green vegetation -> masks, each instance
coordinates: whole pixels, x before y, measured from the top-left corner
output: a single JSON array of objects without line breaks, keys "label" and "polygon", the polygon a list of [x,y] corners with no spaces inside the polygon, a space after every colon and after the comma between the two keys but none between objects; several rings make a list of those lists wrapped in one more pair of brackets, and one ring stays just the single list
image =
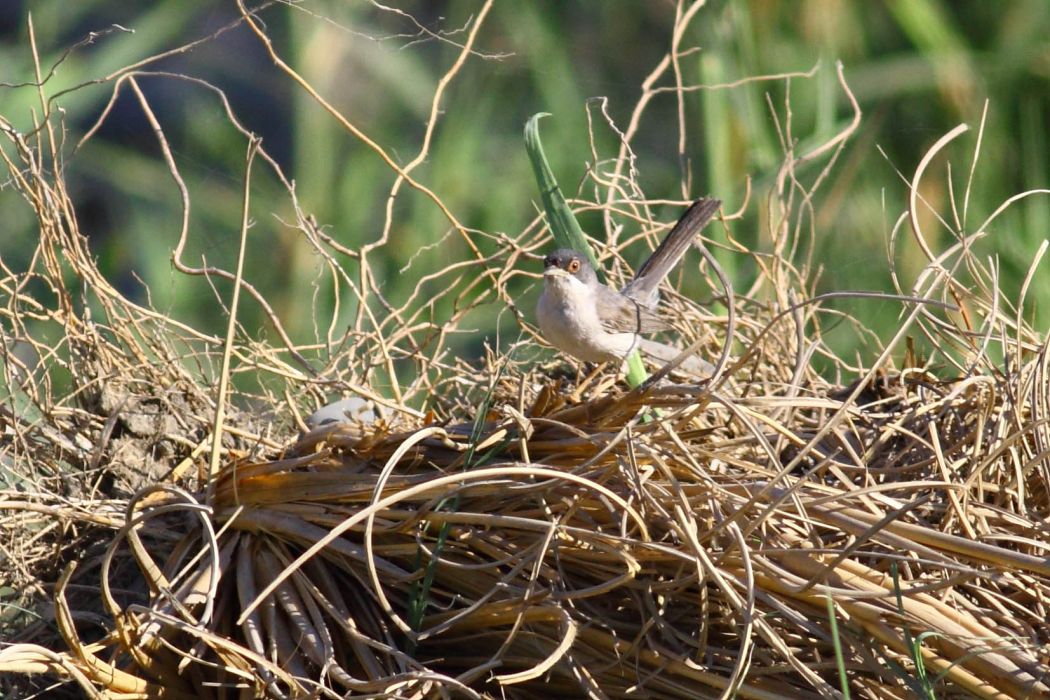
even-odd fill
[{"label": "green vegetation", "polygon": [[[662,81],[634,141],[638,187],[654,201],[714,194],[731,213],[743,203],[748,177],[754,186],[744,217],[730,225],[735,240],[760,250],[771,246],[765,196],[784,158],[785,138],[798,154],[838,132],[853,116],[833,69],[838,59],[865,116],[801,221],[814,235],[813,265],[824,268],[816,290],[890,289],[886,260],[888,233],[906,202],[906,182],[928,146],[961,121],[978,126],[987,99],[988,113],[971,189],[966,188],[978,131],[956,141],[930,171],[922,193],[943,220],[952,222],[946,163],[950,159],[956,206],[968,198],[963,228],[970,232],[1012,194],[1050,184],[1047,148],[1050,6],[1040,0],[999,4],[901,0],[893,2],[709,2],[679,40],[682,85],[708,87],[684,93],[685,143],[681,155],[674,85]],[[450,83],[427,158],[414,172],[470,228],[481,251],[492,252],[498,231],[515,237],[541,208],[521,138],[523,122],[537,111],[551,112],[542,134],[556,176],[568,196],[595,197],[587,171],[616,154],[619,139],[602,114],[603,103],[617,129],[625,131],[645,78],[669,48],[674,15],[671,4],[595,3],[497,3],[479,34],[477,51]],[[315,2],[300,7],[271,6],[262,13],[277,49],[321,94],[403,165],[419,151],[436,83],[454,61],[477,3],[401,3],[404,15],[364,3]],[[295,183],[301,207],[324,232],[352,249],[380,237],[394,172],[272,65],[256,38],[242,26],[145,68],[205,79],[226,92],[243,126],[258,133]],[[180,200],[141,110],[125,88],[99,133],[64,162],[83,230],[112,280],[144,299],[144,281],[157,308],[200,328],[219,333],[226,322],[209,284],[174,271],[169,260],[179,232]],[[91,31],[110,31],[68,54],[44,84],[50,97],[148,57],[211,35],[235,19],[236,7],[171,1],[141,6],[52,0],[31,3],[44,73]],[[165,75],[138,79],[166,131],[193,204],[185,261],[231,268],[236,255],[245,141],[226,116],[215,93],[196,83]],[[302,245],[286,196],[274,178],[260,167],[253,182],[255,207],[247,261],[250,279],[270,302],[294,339],[306,343],[315,333],[311,303],[323,318],[335,303],[331,286],[318,283],[322,263]],[[377,250],[370,261],[384,293],[395,304],[410,294],[407,278],[470,256],[432,201],[406,188],[395,201],[390,245]],[[989,229],[977,258],[997,255],[1004,292],[1012,299],[1050,225],[1050,202],[1031,196],[1008,209]],[[70,151],[108,103],[114,85],[101,81],[61,95]],[[36,225],[15,192],[0,191],[7,265],[26,265],[33,249]],[[33,75],[24,15],[0,43],[1,81],[23,84]],[[883,334],[897,323],[898,303],[861,300],[836,303]],[[27,131],[40,104],[34,86],[4,88],[4,113]],[[495,302],[478,312],[479,333],[455,338],[457,351],[478,356],[502,306]],[[892,254],[905,287],[923,261],[912,239],[902,233]],[[738,290],[746,290],[756,271],[724,251],[718,254]],[[940,251],[957,234],[923,212],[931,247]],[[521,276],[507,283],[529,317],[535,280]],[[1029,312],[1045,313],[1050,288],[1040,274],[1029,292]],[[246,329],[267,327],[261,309],[251,304],[241,313]],[[863,341],[851,330],[830,337],[841,352]],[[583,210],[580,223],[601,239],[602,218]],[[797,173],[808,187],[824,165],[820,163]],[[686,287],[693,298],[708,302],[717,290]],[[504,314],[503,342],[517,335],[511,315]],[[339,312],[344,323],[357,311],[348,295]],[[673,220],[680,208],[668,206],[654,213],[661,221]],[[739,81],[788,72],[812,77]],[[538,262],[525,259],[518,267],[536,273]]]}]

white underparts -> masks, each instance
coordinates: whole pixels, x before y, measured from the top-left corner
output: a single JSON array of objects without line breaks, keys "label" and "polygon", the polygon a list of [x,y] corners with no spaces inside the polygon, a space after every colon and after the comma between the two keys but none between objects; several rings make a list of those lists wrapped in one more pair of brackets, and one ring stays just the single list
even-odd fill
[{"label": "white underparts", "polygon": [[558,349],[584,361],[597,362],[623,359],[637,346],[639,335],[632,333],[606,331],[598,317],[593,292],[583,282],[567,274],[545,274],[544,289],[537,306],[537,317],[540,328],[546,340]]}]

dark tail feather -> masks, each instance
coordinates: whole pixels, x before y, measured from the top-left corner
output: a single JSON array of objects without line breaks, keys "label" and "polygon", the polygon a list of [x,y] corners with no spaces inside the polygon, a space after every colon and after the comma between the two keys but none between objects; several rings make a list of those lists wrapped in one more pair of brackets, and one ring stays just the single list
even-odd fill
[{"label": "dark tail feather", "polygon": [[715,214],[721,205],[721,200],[709,197],[702,197],[694,202],[683,214],[673,228],[650,257],[637,272],[633,280],[624,288],[623,293],[646,305],[661,282],[679,261],[699,233]]}]

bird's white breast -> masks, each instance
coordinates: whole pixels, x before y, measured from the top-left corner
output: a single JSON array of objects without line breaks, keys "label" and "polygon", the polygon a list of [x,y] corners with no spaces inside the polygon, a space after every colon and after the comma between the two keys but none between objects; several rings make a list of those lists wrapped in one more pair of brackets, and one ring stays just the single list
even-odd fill
[{"label": "bird's white breast", "polygon": [[637,337],[634,333],[611,333],[604,328],[598,317],[592,291],[581,281],[568,275],[545,276],[544,288],[537,305],[537,317],[540,328],[546,340],[557,348],[584,361],[598,362],[624,359],[636,345]]}]

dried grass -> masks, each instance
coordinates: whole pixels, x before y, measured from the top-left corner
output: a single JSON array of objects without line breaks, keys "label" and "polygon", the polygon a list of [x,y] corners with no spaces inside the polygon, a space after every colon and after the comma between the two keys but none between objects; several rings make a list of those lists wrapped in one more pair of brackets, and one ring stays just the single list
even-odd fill
[{"label": "dried grass", "polygon": [[[630,392],[609,371],[569,382],[529,363],[492,352],[479,366],[450,358],[446,343],[470,310],[495,298],[517,313],[504,285],[545,242],[538,220],[518,236],[491,236],[499,251],[428,273],[397,309],[381,298],[368,260],[388,245],[393,201],[404,184],[432,199],[465,242],[475,238],[411,172],[427,155],[429,136],[408,166],[397,166],[382,239],[358,250],[343,250],[299,212],[302,241],[327,263],[331,285],[360,301],[355,324],[344,337],[330,326],[317,344],[296,344],[269,313],[282,347],[247,341],[232,301],[228,338],[211,337],[126,298],[98,272],[65,190],[51,111],[37,133],[22,134],[0,121],[7,174],[39,217],[41,244],[31,270],[2,269],[2,320],[8,338],[32,347],[42,363],[28,367],[5,343],[5,379],[25,404],[4,406],[3,460],[25,480],[1,496],[5,585],[53,603],[60,640],[46,638],[50,621],[6,620],[15,642],[0,649],[0,671],[53,675],[99,697],[230,697],[240,692],[275,696],[478,697],[591,696],[796,698],[836,696],[843,669],[854,697],[913,697],[926,674],[938,697],[1049,697],[1048,408],[1045,343],[1023,318],[1024,295],[1011,307],[994,274],[969,248],[988,223],[937,255],[922,241],[930,262],[913,286],[900,286],[901,330],[865,368],[835,357],[820,335],[826,314],[797,251],[806,247],[802,213],[851,129],[808,154],[794,154],[785,124],[786,164],[768,202],[774,246],[761,254],[730,242],[721,252],[752,260],[761,273],[753,288],[721,298],[730,313],[708,314],[684,297],[670,299],[684,334],[706,358],[728,353],[712,381],[676,382],[663,378]],[[595,201],[576,202],[652,228],[649,205],[626,175],[634,118],[614,168],[594,168]],[[291,420],[332,387],[376,400],[382,418],[315,429],[291,441]],[[186,218],[173,259],[183,273],[227,279],[269,311],[240,269],[192,268],[179,258],[190,228]],[[111,76],[115,91],[130,89],[152,120],[175,182],[182,182],[160,125],[136,83],[136,68]],[[910,182],[914,197],[895,227],[924,241],[916,214],[921,174],[954,132],[930,152]],[[489,4],[485,4],[432,104],[469,55]],[[248,138],[243,249],[254,153],[279,177],[280,168]],[[257,396],[224,385],[233,372],[264,375]],[[816,357],[857,380],[845,387],[814,371]],[[49,382],[56,366],[68,370],[74,391],[58,397]],[[643,242],[628,239],[604,252],[634,260]],[[796,168],[814,159],[827,167],[804,187]],[[140,485],[131,497],[108,497],[114,482]],[[433,289],[458,310],[438,319]],[[724,283],[707,262],[699,270],[716,290]],[[917,358],[911,341],[932,349],[936,364]],[[148,461],[161,474],[127,474]],[[674,53],[655,77],[677,72]],[[390,379],[391,397],[369,386]]]}]

